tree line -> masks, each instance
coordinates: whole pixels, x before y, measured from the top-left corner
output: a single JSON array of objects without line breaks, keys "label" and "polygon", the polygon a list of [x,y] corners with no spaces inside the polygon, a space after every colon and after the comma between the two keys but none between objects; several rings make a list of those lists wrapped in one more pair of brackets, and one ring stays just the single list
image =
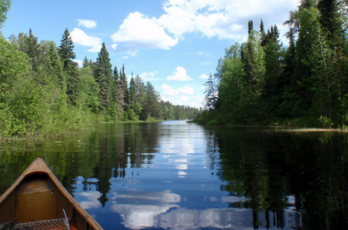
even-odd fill
[{"label": "tree line", "polygon": [[[79,129],[87,123],[98,122],[139,121],[137,120],[149,121],[167,119],[187,119],[195,117],[199,112],[198,108],[176,105],[161,100],[159,94],[150,82],[144,83],[140,77],[132,74],[129,84],[123,66],[119,69],[112,64],[104,42],[95,62],[85,57],[82,69],[75,61],[74,44],[67,28],[64,32],[59,47],[52,41],[39,41],[30,28],[29,34],[21,33],[17,36],[13,35],[7,40],[1,34],[0,38],[0,137],[63,133],[72,129]],[[10,0],[0,0],[0,7],[2,11],[0,15],[0,24],[5,21],[7,12],[10,7]]]},{"label": "tree line", "polygon": [[342,0],[302,0],[296,11],[291,11],[288,20],[284,23],[288,28],[286,35],[290,44],[285,48],[279,38],[280,34],[276,24],[266,31],[262,19],[258,30],[254,29],[253,21],[248,21],[248,38],[246,42],[241,44],[236,43],[229,48],[225,50],[225,56],[219,60],[216,73],[209,78],[206,83],[206,112],[197,120],[203,123],[218,124],[277,125],[328,127],[346,127],[348,122],[348,61],[348,47],[346,30],[348,1]]}]

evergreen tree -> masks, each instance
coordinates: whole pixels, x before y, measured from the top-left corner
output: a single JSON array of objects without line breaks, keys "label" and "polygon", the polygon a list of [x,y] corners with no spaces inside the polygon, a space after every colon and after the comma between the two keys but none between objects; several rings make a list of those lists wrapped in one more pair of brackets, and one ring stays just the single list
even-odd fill
[{"label": "evergreen tree", "polygon": [[277,112],[277,108],[279,105],[281,97],[281,83],[282,67],[283,53],[281,49],[281,45],[279,41],[279,32],[276,26],[271,27],[271,32],[264,46],[265,58],[265,77],[264,84],[262,92],[262,98],[264,99],[267,106],[267,111],[270,111],[266,114],[270,117],[278,116]]},{"label": "evergreen tree", "polygon": [[253,26],[253,22],[254,21],[250,20],[248,22],[248,34],[249,36],[254,29]]},{"label": "evergreen tree", "polygon": [[136,87],[135,82],[133,77],[132,77],[130,82],[129,93],[129,108],[135,110],[135,108],[137,101]]},{"label": "evergreen tree", "polygon": [[117,98],[117,102],[119,109],[119,110],[122,114],[124,111],[125,104],[124,97],[124,83],[121,79],[122,72],[120,70],[120,73],[116,72],[118,71],[116,67],[115,66],[114,73],[114,77],[116,84]]},{"label": "evergreen tree", "polygon": [[111,100],[112,71],[111,67],[112,67],[111,63],[110,62],[109,54],[106,48],[105,43],[103,43],[100,51],[97,58],[96,64],[96,68],[94,71],[94,77],[96,81],[99,85],[100,90],[99,95],[99,103],[100,101],[99,109],[102,111],[106,112],[110,106]]},{"label": "evergreen tree", "polygon": [[69,32],[68,29],[65,29],[64,33],[61,40],[61,43],[58,50],[61,60],[63,64],[63,70],[65,71],[67,78],[67,88],[68,102],[73,105],[76,105],[79,94],[79,81],[80,83],[78,68],[78,64],[72,60],[76,58],[75,52],[74,54],[73,50],[74,46]]},{"label": "evergreen tree", "polygon": [[71,65],[71,61],[76,58],[76,55],[73,50],[74,48],[73,42],[69,32],[67,28],[66,28],[62,37],[58,52],[60,56],[63,63],[63,66],[64,70],[68,69],[69,65]]},{"label": "evergreen tree", "polygon": [[85,57],[83,61],[82,66],[82,67],[86,67],[90,65],[90,62],[86,56]]},{"label": "evergreen tree", "polygon": [[266,42],[266,33],[265,33],[263,20],[261,18],[260,29],[261,44],[263,46],[264,46]]},{"label": "evergreen tree", "polygon": [[215,109],[217,108],[218,96],[217,85],[213,78],[213,77],[210,73],[209,77],[204,85],[205,85],[206,88],[205,93],[205,107],[208,109]]},{"label": "evergreen tree", "polygon": [[125,75],[125,70],[124,66],[122,66],[120,74],[120,80],[122,83],[123,98],[124,102],[124,111],[126,111],[128,107],[129,101],[129,100],[128,83],[126,73]]}]

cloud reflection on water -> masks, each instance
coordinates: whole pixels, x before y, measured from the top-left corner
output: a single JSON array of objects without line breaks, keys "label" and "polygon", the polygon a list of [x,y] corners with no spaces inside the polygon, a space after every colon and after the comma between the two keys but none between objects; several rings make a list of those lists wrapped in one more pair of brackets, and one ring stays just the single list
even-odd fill
[{"label": "cloud reflection on water", "polygon": [[129,191],[118,191],[114,193],[112,198],[110,199],[113,200],[121,201],[124,199],[130,199],[140,203],[142,203],[146,201],[148,202],[150,201],[156,203],[177,203],[181,201],[181,199],[180,195],[173,193],[172,194],[170,190],[166,190],[162,192],[149,192]]},{"label": "cloud reflection on water", "polygon": [[123,224],[127,227],[133,229],[139,229],[156,226],[158,225],[158,221],[157,217],[165,213],[169,210],[173,208],[177,208],[180,206],[173,204],[181,201],[180,195],[173,193],[169,190],[161,192],[150,192],[128,191],[117,191],[113,196],[112,200],[116,200],[117,204],[111,205],[110,209],[115,212],[119,213],[123,219]]},{"label": "cloud reflection on water", "polygon": [[99,200],[97,199],[102,195],[101,193],[97,191],[92,191],[94,192],[83,192],[75,194],[76,196],[80,196],[84,197],[85,201],[80,202],[81,206],[85,209],[101,208],[101,204]]},{"label": "cloud reflection on water", "polygon": [[121,215],[123,219],[123,223],[125,227],[133,229],[153,228],[158,227],[166,229],[183,229],[206,228],[227,229],[225,228],[251,229],[253,228],[244,228],[241,226],[248,226],[251,222],[250,218],[251,214],[250,210],[222,209],[212,209],[200,210],[180,208],[179,206],[167,204],[149,205],[140,204],[128,205],[130,204],[121,205],[115,204],[110,208]]},{"label": "cloud reflection on water", "polygon": [[[209,209],[201,210],[181,208],[177,205],[163,204],[154,205],[134,204],[132,205],[126,204],[124,205],[114,205],[110,208],[121,215],[123,219],[123,225],[128,228],[135,229],[152,228],[175,229],[198,229],[202,228],[225,229],[253,230],[253,220],[252,218],[253,214],[251,209]],[[299,221],[294,219],[299,217],[295,217],[298,213],[291,211],[287,211],[284,217],[285,225],[282,229],[289,230],[293,228],[297,228],[302,225]],[[259,216],[260,220],[265,220],[265,213],[261,212],[260,211]],[[259,229],[264,229],[261,225]]]}]

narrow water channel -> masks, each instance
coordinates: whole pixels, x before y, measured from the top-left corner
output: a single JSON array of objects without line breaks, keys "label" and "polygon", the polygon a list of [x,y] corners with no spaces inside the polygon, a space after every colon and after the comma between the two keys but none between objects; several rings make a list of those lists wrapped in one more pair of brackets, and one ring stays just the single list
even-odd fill
[{"label": "narrow water channel", "polygon": [[161,123],[143,124],[111,124],[94,126],[88,132],[45,141],[0,144],[0,195],[4,192],[11,184],[35,158],[42,157],[64,185],[90,214],[106,229],[278,229],[348,229],[348,135],[336,133],[285,133],[259,129],[220,127],[205,127],[183,121],[166,121]]}]

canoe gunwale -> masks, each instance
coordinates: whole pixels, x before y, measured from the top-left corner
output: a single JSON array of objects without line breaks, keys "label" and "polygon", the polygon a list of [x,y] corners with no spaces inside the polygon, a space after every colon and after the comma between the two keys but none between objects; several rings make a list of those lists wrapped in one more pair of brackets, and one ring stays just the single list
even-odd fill
[{"label": "canoe gunwale", "polygon": [[59,181],[53,173],[48,167],[42,158],[38,158],[32,162],[27,168],[17,179],[0,197],[0,207],[4,202],[18,187],[25,178],[35,175],[43,174],[47,176],[50,180],[56,187],[57,189],[65,198],[78,213],[88,223],[92,229],[98,229],[102,230],[103,229],[87,212],[70,194],[65,188]]}]

